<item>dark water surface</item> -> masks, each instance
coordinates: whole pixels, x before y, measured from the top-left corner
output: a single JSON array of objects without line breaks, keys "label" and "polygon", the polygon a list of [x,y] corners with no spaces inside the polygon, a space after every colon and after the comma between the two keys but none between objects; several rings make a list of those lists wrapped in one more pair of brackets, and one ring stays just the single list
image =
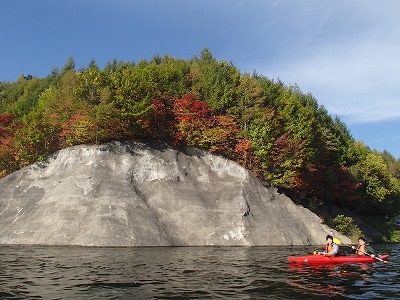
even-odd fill
[{"label": "dark water surface", "polygon": [[389,263],[377,263],[295,268],[291,267],[287,260],[287,256],[311,253],[314,247],[219,247],[113,248],[54,247],[12,246],[0,246],[0,299],[327,299],[400,299],[400,244],[373,245],[378,252],[391,254]]}]

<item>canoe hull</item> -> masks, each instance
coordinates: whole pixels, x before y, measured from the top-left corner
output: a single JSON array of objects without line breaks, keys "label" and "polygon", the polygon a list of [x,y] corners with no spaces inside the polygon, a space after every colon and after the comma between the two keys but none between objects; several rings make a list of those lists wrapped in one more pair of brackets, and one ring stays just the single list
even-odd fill
[{"label": "canoe hull", "polygon": [[[288,257],[289,263],[302,264],[330,264],[353,263],[368,263],[377,262],[378,260],[369,256],[358,256],[354,255],[346,256],[340,256],[332,257],[321,255],[307,255],[305,256],[296,256]],[[390,255],[379,255],[378,257],[382,260],[387,261]]]}]

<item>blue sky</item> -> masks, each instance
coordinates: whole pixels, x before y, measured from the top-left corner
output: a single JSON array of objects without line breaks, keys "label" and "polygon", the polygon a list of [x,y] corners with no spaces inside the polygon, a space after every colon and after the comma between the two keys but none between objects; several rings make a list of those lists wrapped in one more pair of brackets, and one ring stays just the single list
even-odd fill
[{"label": "blue sky", "polygon": [[200,54],[202,48],[208,47],[217,59],[231,62],[243,72],[256,72],[272,79],[279,79],[286,84],[297,84],[304,93],[310,92],[333,115],[338,115],[347,125],[356,140],[361,140],[372,149],[390,151],[397,159],[400,155],[400,0],[375,1],[371,0],[218,0],[66,0],[0,0],[0,35],[2,40],[0,48],[0,81],[13,81],[22,73],[42,77],[47,76],[54,67],[61,68],[70,56],[74,57],[77,68],[84,67],[94,58],[101,68],[113,59],[130,61],[151,58],[157,54],[189,59]]}]

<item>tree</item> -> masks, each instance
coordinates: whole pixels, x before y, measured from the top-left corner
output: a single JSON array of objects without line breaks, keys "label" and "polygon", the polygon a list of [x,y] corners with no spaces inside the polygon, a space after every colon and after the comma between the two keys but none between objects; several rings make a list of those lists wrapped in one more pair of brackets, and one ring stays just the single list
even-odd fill
[{"label": "tree", "polygon": [[239,131],[233,116],[212,116],[207,103],[194,99],[192,95],[186,95],[180,99],[176,99],[173,106],[173,110],[176,121],[176,126],[175,143],[183,143],[189,146],[202,148],[210,151],[227,155],[232,155],[232,149],[234,149],[237,142],[237,135]]},{"label": "tree", "polygon": [[61,71],[61,76],[68,72],[74,72],[75,70],[75,66],[76,64],[74,59],[71,55],[63,67]]},{"label": "tree", "polygon": [[12,135],[12,129],[9,127],[15,117],[14,115],[10,114],[3,114],[5,115],[0,114],[0,138],[6,138]]},{"label": "tree", "polygon": [[388,169],[391,175],[397,179],[400,180],[400,158],[397,159],[390,153],[385,149],[382,153],[382,157],[383,157],[388,167]]},{"label": "tree", "polygon": [[82,114],[72,114],[67,121],[62,124],[62,130],[59,135],[61,137],[66,141],[66,145],[69,146],[88,143],[96,143],[96,125],[92,121],[88,115]]},{"label": "tree", "polygon": [[223,61],[218,61],[213,57],[211,52],[208,48],[203,49],[199,60],[195,62],[195,68],[192,68],[191,72],[192,78],[194,94],[201,95],[199,99],[207,102],[214,113],[219,114],[226,114],[230,107],[235,106],[237,99],[236,88],[239,84],[240,78],[240,73],[233,65]]},{"label": "tree", "polygon": [[353,144],[352,156],[356,163],[351,169],[354,176],[362,183],[362,187],[365,195],[366,202],[360,203],[363,205],[360,209],[371,212],[377,212],[378,209],[382,213],[393,216],[399,213],[400,205],[400,184],[390,173],[383,157],[376,151],[371,152],[362,142],[357,142]]},{"label": "tree", "polygon": [[125,122],[129,123],[135,135],[140,136],[143,132],[143,126],[147,123],[152,111],[151,101],[155,98],[156,92],[156,84],[150,68],[147,63],[142,62],[136,67],[128,65],[112,75],[111,79],[113,88],[112,93],[116,108],[119,112],[119,117]]},{"label": "tree", "polygon": [[1,89],[2,91],[0,94],[0,112],[6,113],[11,113],[17,116],[21,116],[26,114],[30,112],[35,106],[39,96],[49,86],[47,80],[33,77],[29,79],[27,79],[23,76],[16,82],[2,85]]},{"label": "tree", "polygon": [[254,154],[254,150],[249,139],[245,137],[241,138],[238,138],[233,152],[231,156],[231,158],[240,164],[252,171],[259,176],[262,177],[262,175],[260,171],[260,161]]},{"label": "tree", "polygon": [[98,66],[93,59],[89,64],[87,68],[78,72],[78,76],[77,85],[74,90],[75,96],[79,99],[86,101],[90,105],[94,105],[98,104],[101,100],[101,96],[104,90],[107,89],[107,83],[106,78],[100,70]]},{"label": "tree", "polygon": [[13,123],[15,116],[11,114],[6,114],[4,115],[0,114],[0,178],[8,174],[17,169],[17,165],[15,159],[14,134],[16,127],[17,126]]},{"label": "tree", "polygon": [[17,160],[20,166],[24,166],[32,163],[36,161],[44,160],[46,156],[58,149],[59,142],[58,141],[58,134],[60,130],[59,126],[55,126],[56,122],[49,118],[40,110],[35,110],[23,117],[21,128],[16,132],[14,137],[17,150]]},{"label": "tree", "polygon": [[157,138],[163,140],[172,140],[176,134],[175,130],[176,122],[175,116],[173,111],[174,99],[154,99],[152,102],[153,111],[149,119],[149,123],[145,126],[148,133],[152,138]]}]

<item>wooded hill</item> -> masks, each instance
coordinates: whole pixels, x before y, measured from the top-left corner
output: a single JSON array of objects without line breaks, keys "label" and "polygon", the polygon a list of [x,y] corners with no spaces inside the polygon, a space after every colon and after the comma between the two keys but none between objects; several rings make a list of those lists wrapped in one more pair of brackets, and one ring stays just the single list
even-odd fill
[{"label": "wooded hill", "polygon": [[[216,60],[209,49],[203,49],[199,57],[195,56],[189,60],[155,55],[151,61],[129,62],[113,60],[101,70],[94,60],[85,68],[76,71],[74,59],[70,58],[62,69],[53,69],[45,79],[22,75],[14,82],[0,82],[0,176],[4,176],[34,162],[45,159],[50,154],[60,149],[83,143],[98,144],[114,140],[133,140],[156,139],[179,145],[198,147],[234,160],[287,193],[296,201],[314,210],[328,203],[347,208],[370,220],[383,220],[390,225],[390,220],[400,214],[400,161],[386,151],[382,153],[368,148],[363,142],[354,140],[345,124],[338,117],[332,118],[324,107],[309,93],[305,94],[296,86],[287,86],[279,80],[272,80],[258,74],[243,74],[231,63]],[[380,228],[395,241],[394,227],[387,226]]]}]

